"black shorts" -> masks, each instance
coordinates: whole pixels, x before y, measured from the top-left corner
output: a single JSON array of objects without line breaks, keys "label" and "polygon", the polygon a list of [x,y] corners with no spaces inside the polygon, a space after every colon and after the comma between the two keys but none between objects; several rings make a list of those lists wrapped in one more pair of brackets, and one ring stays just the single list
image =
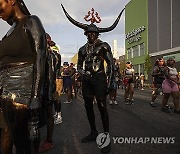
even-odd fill
[{"label": "black shorts", "polygon": [[133,78],[129,78],[131,79],[128,79],[128,84],[134,83],[133,82]]},{"label": "black shorts", "polygon": [[84,98],[90,98],[94,97],[94,96],[98,98],[99,97],[106,97],[107,93],[107,82],[105,73],[96,73],[89,81],[83,80],[82,85],[82,93]]}]

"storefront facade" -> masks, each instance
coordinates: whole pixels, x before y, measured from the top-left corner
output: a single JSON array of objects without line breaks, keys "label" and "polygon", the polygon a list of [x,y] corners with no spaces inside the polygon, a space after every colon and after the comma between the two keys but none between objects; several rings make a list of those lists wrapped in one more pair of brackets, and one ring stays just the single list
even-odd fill
[{"label": "storefront facade", "polygon": [[125,57],[126,61],[131,61],[135,70],[136,73],[144,73],[144,67],[145,59],[148,53],[148,39],[147,35],[148,31],[147,14],[147,0],[132,0],[126,5],[125,12],[125,49],[126,47]]},{"label": "storefront facade", "polygon": [[180,27],[180,17],[179,13],[180,7],[180,1],[178,0],[137,0],[132,0],[126,5],[125,12],[125,31],[126,35],[125,46],[126,51],[125,54],[126,61],[132,61],[136,72],[139,73],[144,73],[144,67],[145,59],[148,54],[150,55],[153,66],[157,58],[162,58],[162,56],[165,60],[170,57],[174,57],[176,61],[176,66],[179,72],[180,70]]}]

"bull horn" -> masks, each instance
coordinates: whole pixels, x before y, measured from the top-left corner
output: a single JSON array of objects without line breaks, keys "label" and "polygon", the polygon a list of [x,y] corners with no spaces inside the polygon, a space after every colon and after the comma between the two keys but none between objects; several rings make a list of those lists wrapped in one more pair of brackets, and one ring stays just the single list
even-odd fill
[{"label": "bull horn", "polygon": [[86,28],[87,30],[87,24],[84,24],[77,21],[72,18],[67,12],[62,4],[61,5],[61,6],[66,16],[70,22],[76,26],[85,30]]}]

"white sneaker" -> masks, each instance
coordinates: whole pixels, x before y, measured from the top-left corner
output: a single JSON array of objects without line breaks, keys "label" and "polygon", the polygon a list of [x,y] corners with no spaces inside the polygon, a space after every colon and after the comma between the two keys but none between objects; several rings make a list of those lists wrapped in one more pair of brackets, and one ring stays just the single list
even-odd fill
[{"label": "white sneaker", "polygon": [[113,103],[112,99],[111,101],[110,99],[109,104],[112,105]]},{"label": "white sneaker", "polygon": [[56,117],[54,121],[54,124],[58,125],[58,124],[62,123],[62,119],[61,112],[59,112]]},{"label": "white sneaker", "polygon": [[117,105],[118,105],[117,101],[115,99],[114,104]]},{"label": "white sneaker", "polygon": [[130,99],[132,100],[129,100],[129,104],[132,105],[134,104],[134,99]]},{"label": "white sneaker", "polygon": [[68,104],[72,103],[72,101],[66,101],[63,103]]}]

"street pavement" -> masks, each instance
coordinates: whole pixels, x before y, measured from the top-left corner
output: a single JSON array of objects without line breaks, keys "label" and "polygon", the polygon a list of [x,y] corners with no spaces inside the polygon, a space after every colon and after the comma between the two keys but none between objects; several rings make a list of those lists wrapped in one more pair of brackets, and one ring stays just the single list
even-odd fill
[{"label": "street pavement", "polygon": [[[125,105],[123,97],[124,90],[118,88],[118,95],[117,97],[118,105],[109,105],[109,102],[107,100],[110,122],[111,148],[111,154],[180,154],[180,115],[173,113],[173,109],[170,109],[171,113],[165,113],[161,111],[161,104],[162,96],[159,96],[156,102],[158,107],[152,107],[149,105],[151,97],[151,89],[146,89],[143,91],[136,89],[134,95],[134,105]],[[87,143],[81,143],[81,139],[87,135],[88,135],[90,131],[88,122],[86,116],[86,114],[82,97],[78,96],[78,98],[73,100],[73,103],[69,104],[65,104],[63,103],[66,99],[66,95],[62,95],[62,115],[63,119],[63,123],[55,126],[53,135],[54,149],[51,150],[45,153],[48,154],[101,154],[100,150],[95,142]],[[96,119],[97,130],[102,134],[103,130],[99,111],[96,104],[94,104],[94,108]],[[158,143],[152,142],[141,142],[137,143],[133,142],[122,142],[127,138],[135,138],[139,140],[137,141],[148,139],[157,139],[160,141]],[[42,141],[46,138],[46,125],[41,130],[41,135]],[[170,143],[164,143],[165,138],[170,140]],[[172,100],[170,98],[169,105],[173,107]],[[113,142],[117,139],[115,143]]]}]

